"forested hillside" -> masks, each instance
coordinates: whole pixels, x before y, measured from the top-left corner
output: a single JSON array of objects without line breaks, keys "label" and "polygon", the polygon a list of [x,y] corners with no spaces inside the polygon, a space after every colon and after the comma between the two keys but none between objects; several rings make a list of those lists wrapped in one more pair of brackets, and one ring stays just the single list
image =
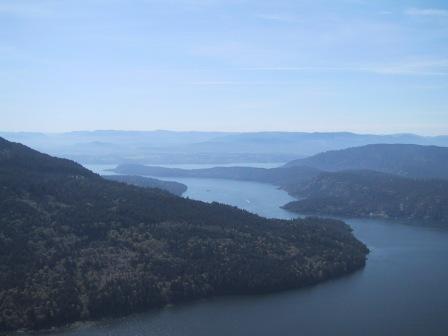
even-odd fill
[{"label": "forested hillside", "polygon": [[115,181],[137,186],[148,188],[156,188],[167,191],[175,195],[181,196],[187,189],[187,186],[181,183],[170,181],[165,181],[152,178],[145,177],[133,175],[105,175],[102,177],[108,180]]},{"label": "forested hillside", "polygon": [[325,152],[303,159],[296,160],[288,163],[285,167],[303,166],[310,167],[326,171],[361,170],[371,170],[408,177],[419,178],[431,178],[448,179],[448,147],[427,146],[403,144],[377,144]]},{"label": "forested hillside", "polygon": [[235,208],[215,203],[208,204],[181,198],[157,189],[142,188],[106,180],[71,161],[55,158],[39,153],[21,145],[0,139],[0,330],[37,329],[60,325],[75,321],[122,315],[173,302],[220,294],[265,292],[308,285],[357,270],[365,264],[367,248],[354,238],[349,227],[340,221],[313,218],[292,221],[268,220]]},{"label": "forested hillside", "polygon": [[300,199],[285,205],[286,209],[301,213],[323,214],[354,217],[377,217],[415,220],[421,223],[435,224],[448,226],[448,181],[442,180],[425,180],[406,178],[394,175],[370,171],[342,171],[344,172],[323,173],[306,183],[289,187],[289,192]]}]

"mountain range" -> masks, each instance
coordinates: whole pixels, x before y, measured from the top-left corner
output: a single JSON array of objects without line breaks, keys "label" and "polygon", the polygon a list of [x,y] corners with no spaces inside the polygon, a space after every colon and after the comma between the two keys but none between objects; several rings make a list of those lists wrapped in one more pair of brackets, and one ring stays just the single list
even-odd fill
[{"label": "mountain range", "polygon": [[82,163],[101,163],[114,164],[131,163],[152,164],[213,163],[278,162],[279,164],[319,153],[325,151],[382,143],[391,144],[416,144],[425,145],[448,146],[448,136],[420,136],[412,134],[392,134],[388,135],[358,134],[346,132],[325,133],[285,132],[259,132],[247,133],[225,132],[185,132],[163,131],[78,131],[80,132],[54,133],[0,132],[0,136],[12,141],[23,143],[35,149],[54,155],[75,160]]}]

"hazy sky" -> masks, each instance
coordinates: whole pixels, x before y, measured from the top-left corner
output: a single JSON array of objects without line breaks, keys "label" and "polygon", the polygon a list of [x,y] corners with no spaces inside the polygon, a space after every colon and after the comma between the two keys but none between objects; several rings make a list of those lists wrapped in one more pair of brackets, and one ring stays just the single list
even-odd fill
[{"label": "hazy sky", "polygon": [[346,130],[361,132],[415,132],[423,134],[448,134],[448,1],[320,0],[0,0],[0,130],[54,131],[104,129],[236,130],[240,131],[281,130],[319,131]]}]

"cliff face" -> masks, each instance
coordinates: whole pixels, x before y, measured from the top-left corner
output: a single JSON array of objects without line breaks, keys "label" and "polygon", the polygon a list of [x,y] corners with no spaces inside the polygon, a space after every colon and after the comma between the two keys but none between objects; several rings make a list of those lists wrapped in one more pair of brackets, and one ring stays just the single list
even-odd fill
[{"label": "cliff face", "polygon": [[365,264],[367,248],[354,238],[349,227],[340,221],[312,218],[292,221],[268,220],[235,208],[214,203],[210,204],[184,199],[156,189],[141,188],[105,180],[70,161],[53,158],[20,145],[0,140],[0,312],[0,330],[16,330],[22,328],[39,329],[81,320],[126,314],[172,302],[219,294],[260,292],[300,287],[354,271]]}]

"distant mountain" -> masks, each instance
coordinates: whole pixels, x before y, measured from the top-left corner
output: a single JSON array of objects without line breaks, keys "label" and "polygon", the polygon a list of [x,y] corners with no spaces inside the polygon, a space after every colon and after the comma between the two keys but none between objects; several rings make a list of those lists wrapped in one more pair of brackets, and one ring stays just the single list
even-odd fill
[{"label": "distant mountain", "polygon": [[279,164],[325,151],[372,144],[386,143],[395,144],[411,144],[448,146],[448,136],[427,137],[410,134],[377,135],[367,134],[357,134],[346,132],[322,133],[288,132],[251,132],[247,133],[225,132],[184,132],[162,131],[81,131],[65,133],[14,133],[0,132],[0,136],[12,141],[20,142],[40,151],[90,164],[99,163],[117,164],[128,163],[153,164],[198,163],[210,164],[260,162],[278,162]]},{"label": "distant mountain", "polygon": [[205,142],[192,144],[190,147],[205,152],[211,150],[218,152],[224,152],[233,151],[251,153],[280,153],[297,155],[297,158],[316,154],[325,151],[342,149],[350,147],[362,146],[370,144],[414,144],[427,145],[448,146],[448,136],[425,137],[412,134],[393,134],[387,135],[359,134],[347,132],[316,132],[312,133],[298,132],[256,132],[254,133],[244,133],[225,135],[213,138]]},{"label": "distant mountain", "polygon": [[76,321],[128,314],[169,303],[208,296],[235,293],[254,293],[301,287],[354,271],[364,265],[368,251],[364,245],[354,238],[349,227],[340,221],[312,218],[291,221],[269,220],[230,206],[189,200],[155,189],[136,187],[104,179],[72,161],[52,157],[0,138],[0,331],[28,328],[39,329]]},{"label": "distant mountain", "polygon": [[342,150],[325,152],[303,159],[295,160],[285,165],[285,167],[304,166],[313,167],[317,169],[328,171],[334,171],[366,169],[409,177],[422,178],[431,178],[448,179],[448,147],[425,146],[401,144],[376,144],[359,147],[350,148]]},{"label": "distant mountain", "polygon": [[442,180],[424,180],[405,178],[394,175],[370,171],[345,171],[341,172],[323,173],[307,182],[290,188],[290,192],[301,199],[287,204],[283,208],[300,213],[332,215],[350,217],[376,217],[414,220],[423,224],[427,223],[448,226],[448,181]]},{"label": "distant mountain", "polygon": [[187,189],[187,186],[181,183],[169,181],[164,181],[152,178],[145,177],[132,175],[106,175],[102,177],[108,180],[115,181],[137,186],[148,188],[156,188],[167,191],[175,195],[181,196]]},{"label": "distant mountain", "polygon": [[92,143],[96,142],[123,145],[149,145],[155,147],[165,147],[175,145],[182,145],[207,141],[219,136],[233,135],[237,133],[197,132],[180,132],[163,130],[147,131],[133,131],[111,130],[98,130],[96,131],[80,131],[61,133],[14,132],[0,132],[0,136],[13,141],[23,141],[25,144],[32,143],[39,146],[53,146],[62,145],[62,146],[86,143]]}]

